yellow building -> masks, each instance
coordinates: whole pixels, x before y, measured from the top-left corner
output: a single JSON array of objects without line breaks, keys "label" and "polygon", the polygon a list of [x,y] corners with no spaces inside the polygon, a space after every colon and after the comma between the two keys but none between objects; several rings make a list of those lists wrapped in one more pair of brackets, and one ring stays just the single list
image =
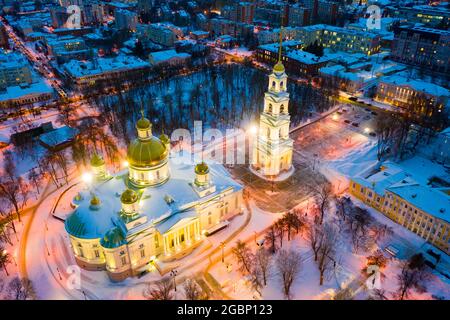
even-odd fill
[{"label": "yellow building", "polygon": [[380,171],[373,174],[366,178],[358,177],[353,178],[350,182],[349,189],[350,193],[367,204],[378,210],[392,220],[418,235],[448,254],[450,254],[450,198],[448,190],[437,188],[433,188],[427,185],[423,185],[417,182],[406,172],[400,168],[392,165],[393,166],[383,166]]},{"label": "yellow building", "polygon": [[242,187],[237,183],[217,164],[210,165],[203,163],[195,165],[182,163],[176,154],[170,155],[170,142],[167,136],[163,135],[159,138],[152,135],[150,120],[141,117],[136,126],[139,137],[129,145],[127,156],[130,170],[111,177],[105,170],[105,161],[96,154],[91,161],[92,170],[95,178],[93,184],[80,191],[73,200],[74,211],[65,222],[65,228],[69,235],[73,252],[78,265],[89,270],[106,270],[112,280],[119,281],[148,270],[154,266],[158,267],[158,261],[168,261],[182,257],[190,253],[208,235],[227,225],[232,217],[243,211],[242,194]]}]

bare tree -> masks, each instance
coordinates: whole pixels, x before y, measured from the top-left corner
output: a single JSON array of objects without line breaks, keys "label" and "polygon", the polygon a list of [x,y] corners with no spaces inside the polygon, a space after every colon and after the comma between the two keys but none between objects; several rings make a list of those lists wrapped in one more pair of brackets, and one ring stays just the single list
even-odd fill
[{"label": "bare tree", "polygon": [[320,224],[322,224],[324,219],[325,212],[328,210],[332,196],[332,189],[330,184],[326,183],[321,186],[315,190],[315,195],[317,204],[320,211]]},{"label": "bare tree", "polygon": [[0,245],[0,268],[3,268],[5,272],[6,276],[10,276],[9,275],[7,268],[7,266],[10,262],[11,264],[11,257],[9,253],[4,249],[4,247]]},{"label": "bare tree", "polygon": [[282,249],[279,253],[277,259],[277,263],[276,263],[279,274],[280,279],[283,287],[283,294],[287,299],[291,299],[292,295],[291,294],[291,287],[293,283],[297,277],[300,271],[301,261],[299,253],[292,250],[288,251]]},{"label": "bare tree", "polygon": [[275,227],[273,224],[270,228],[270,230],[266,233],[265,238],[265,243],[268,243],[269,245],[269,249],[272,253],[273,254],[276,252],[277,248],[277,236],[276,232]]},{"label": "bare tree", "polygon": [[318,255],[321,245],[323,236],[323,232],[322,227],[313,223],[309,225],[307,232],[307,238],[310,244],[312,250],[314,254],[314,261],[318,261]]},{"label": "bare tree", "polygon": [[189,300],[201,300],[202,296],[201,290],[200,288],[195,281],[196,280],[191,279],[187,279],[184,283],[183,287],[185,294],[186,299]]},{"label": "bare tree", "polygon": [[280,242],[280,246],[282,249],[283,243],[284,233],[285,225],[281,218],[274,224],[276,234]]},{"label": "bare tree", "polygon": [[256,264],[259,269],[260,269],[263,281],[264,286],[268,285],[267,284],[267,279],[269,275],[270,271],[271,260],[271,256],[265,248],[261,247],[257,250],[255,257]]},{"label": "bare tree", "polygon": [[422,254],[414,254],[409,260],[404,262],[400,273],[397,277],[399,286],[396,295],[400,301],[406,299],[411,296],[411,291],[414,289],[420,292],[425,292],[426,290],[425,283],[428,278],[428,274],[426,270],[426,266],[425,261]]},{"label": "bare tree", "polygon": [[24,185],[23,179],[20,177],[13,181],[9,180],[5,180],[0,178],[0,198],[4,199],[13,207],[16,214],[20,223],[21,220],[20,210],[21,204],[21,195],[23,195]]},{"label": "bare tree", "polygon": [[146,288],[144,292],[144,296],[149,300],[171,300],[174,298],[173,291],[174,290],[173,281],[169,278],[171,277],[166,277],[158,281],[154,284],[149,284],[147,288]]},{"label": "bare tree", "polygon": [[317,256],[317,265],[319,270],[320,276],[320,285],[323,285],[325,275],[331,268],[335,264],[335,260],[336,246],[337,236],[336,232],[333,227],[329,225],[325,225],[322,233],[321,240]]},{"label": "bare tree", "polygon": [[252,270],[252,267],[253,255],[250,250],[247,246],[245,242],[238,240],[235,247],[233,247],[232,251],[239,264],[239,268],[241,272],[245,272],[249,274],[251,274]]},{"label": "bare tree", "polygon": [[16,277],[9,283],[8,288],[8,298],[12,300],[27,300],[34,299],[36,298],[36,294],[33,286],[31,281],[29,279],[25,278],[20,279],[19,277]]}]

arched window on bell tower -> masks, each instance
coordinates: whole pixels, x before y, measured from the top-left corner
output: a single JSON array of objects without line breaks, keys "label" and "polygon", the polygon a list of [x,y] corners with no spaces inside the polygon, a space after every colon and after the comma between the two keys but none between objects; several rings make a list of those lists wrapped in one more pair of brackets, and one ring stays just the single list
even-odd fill
[{"label": "arched window on bell tower", "polygon": [[272,81],[272,89],[275,89],[276,85],[276,82],[274,81]]},{"label": "arched window on bell tower", "polygon": [[269,104],[268,111],[270,113],[272,113],[273,108],[272,104]]},{"label": "arched window on bell tower", "polygon": [[283,103],[280,107],[280,113],[284,113],[284,106]]}]

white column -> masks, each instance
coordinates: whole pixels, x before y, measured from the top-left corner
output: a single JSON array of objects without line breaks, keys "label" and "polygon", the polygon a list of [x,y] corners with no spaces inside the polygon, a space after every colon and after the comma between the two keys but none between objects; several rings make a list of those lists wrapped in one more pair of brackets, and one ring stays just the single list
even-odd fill
[{"label": "white column", "polygon": [[168,251],[169,253],[168,239],[166,235],[163,235],[163,243],[165,255],[167,255]]},{"label": "white column", "polygon": [[189,224],[186,228],[187,232],[186,237],[187,237],[187,241],[190,242],[190,234],[191,224]]}]

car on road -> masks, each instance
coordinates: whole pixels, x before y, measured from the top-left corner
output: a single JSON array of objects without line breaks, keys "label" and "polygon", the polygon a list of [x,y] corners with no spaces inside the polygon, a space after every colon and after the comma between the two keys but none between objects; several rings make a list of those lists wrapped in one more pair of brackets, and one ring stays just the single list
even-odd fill
[{"label": "car on road", "polygon": [[377,116],[378,114],[376,112],[372,111],[371,110],[371,114]]},{"label": "car on road", "polygon": [[352,126],[357,127],[359,127],[359,123],[355,122],[354,123],[353,121]]},{"label": "car on road", "polygon": [[343,121],[346,123],[349,124],[351,123],[351,121],[347,119]]},{"label": "car on road", "polygon": [[376,137],[376,133],[374,132],[370,132],[369,135],[373,137]]},{"label": "car on road", "polygon": [[352,97],[347,98],[352,101],[357,101],[358,99],[357,98],[352,96]]}]

